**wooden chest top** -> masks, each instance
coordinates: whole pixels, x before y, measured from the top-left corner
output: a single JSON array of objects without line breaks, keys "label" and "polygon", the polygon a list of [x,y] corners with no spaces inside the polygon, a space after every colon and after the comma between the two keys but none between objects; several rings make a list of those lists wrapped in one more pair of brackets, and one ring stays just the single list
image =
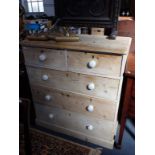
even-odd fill
[{"label": "wooden chest top", "polygon": [[48,48],[61,49],[76,50],[80,51],[95,52],[103,53],[120,54],[127,54],[129,50],[131,42],[131,38],[129,37],[117,37],[116,40],[111,40],[107,39],[107,36],[103,36],[87,35],[79,35],[80,39],[80,41],[78,42],[57,42],[52,40],[46,41],[33,41],[25,40],[21,43],[23,46],[36,47]]}]

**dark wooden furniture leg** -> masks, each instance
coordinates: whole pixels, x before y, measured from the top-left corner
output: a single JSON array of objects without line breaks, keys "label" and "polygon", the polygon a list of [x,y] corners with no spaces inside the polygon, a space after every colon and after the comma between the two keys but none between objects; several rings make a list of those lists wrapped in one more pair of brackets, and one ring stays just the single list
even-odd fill
[{"label": "dark wooden furniture leg", "polygon": [[23,122],[24,128],[24,138],[25,146],[24,144],[25,148],[25,151],[26,155],[31,155],[31,143],[30,139],[29,124],[29,118],[30,104],[30,100],[26,99],[20,98],[19,105],[19,117],[20,117],[19,119],[22,124]]},{"label": "dark wooden furniture leg", "polygon": [[130,97],[132,93],[132,89],[134,80],[133,79],[129,77],[125,77],[124,79],[124,83],[126,86],[123,98],[123,106],[121,119],[120,128],[119,134],[118,143],[115,144],[116,148],[121,148],[121,145],[124,131],[126,122],[126,119],[128,115],[128,109],[130,102],[131,97],[130,99]]}]

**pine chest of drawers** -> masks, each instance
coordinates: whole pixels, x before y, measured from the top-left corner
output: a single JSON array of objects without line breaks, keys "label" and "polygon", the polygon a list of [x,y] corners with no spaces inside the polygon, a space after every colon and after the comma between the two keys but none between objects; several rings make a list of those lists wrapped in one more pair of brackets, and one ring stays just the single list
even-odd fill
[{"label": "pine chest of drawers", "polygon": [[36,114],[36,124],[40,125],[47,128],[76,137],[83,140],[109,148],[113,148],[114,138],[117,127],[117,115],[123,78],[123,74],[128,53],[130,47],[131,39],[127,37],[119,37],[115,40],[109,40],[102,36],[79,35],[81,41],[77,42],[31,41],[25,40],[22,43],[26,66],[29,78]]}]

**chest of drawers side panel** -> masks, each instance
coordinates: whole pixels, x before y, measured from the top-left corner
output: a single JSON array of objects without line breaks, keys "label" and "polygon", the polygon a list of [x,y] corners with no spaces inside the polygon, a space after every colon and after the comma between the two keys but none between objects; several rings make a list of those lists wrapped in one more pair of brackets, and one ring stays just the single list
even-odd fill
[{"label": "chest of drawers side panel", "polygon": [[122,76],[120,80],[120,83],[118,91],[118,98],[116,106],[117,104],[116,108],[115,119],[116,122],[117,120],[118,114],[118,110],[119,108],[121,95],[122,91],[123,79],[123,75],[125,68],[127,57],[127,55],[123,55],[123,57],[121,65],[122,67],[121,68],[121,72]]}]

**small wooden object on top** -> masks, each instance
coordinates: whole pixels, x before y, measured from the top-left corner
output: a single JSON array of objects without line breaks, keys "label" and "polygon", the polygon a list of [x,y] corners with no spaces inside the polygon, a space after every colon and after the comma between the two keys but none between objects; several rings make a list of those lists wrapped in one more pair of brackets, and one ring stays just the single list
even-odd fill
[{"label": "small wooden object on top", "polygon": [[91,35],[99,35],[103,36],[104,34],[104,28],[91,28]]},{"label": "small wooden object on top", "polygon": [[47,35],[42,35],[38,36],[32,35],[31,36],[27,36],[27,39],[31,41],[43,41],[54,40],[58,42],[74,42],[79,41],[79,37],[77,36],[61,36]]}]

